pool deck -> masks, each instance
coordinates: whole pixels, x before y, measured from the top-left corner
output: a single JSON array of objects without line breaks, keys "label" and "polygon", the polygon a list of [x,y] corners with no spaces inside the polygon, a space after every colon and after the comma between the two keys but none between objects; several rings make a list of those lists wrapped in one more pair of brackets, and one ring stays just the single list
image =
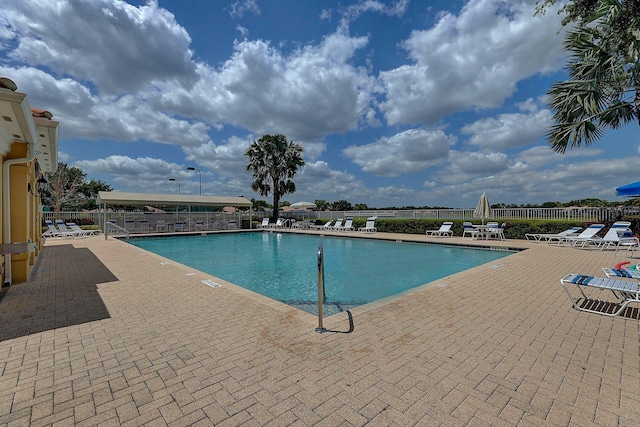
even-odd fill
[{"label": "pool deck", "polygon": [[[315,333],[318,318],[116,240],[99,237],[47,241],[29,282],[11,286],[0,294],[0,425],[242,426],[637,426],[640,422],[640,316],[637,307],[616,318],[574,310],[558,281],[567,273],[602,275],[601,269],[627,259],[627,252],[584,250],[523,241],[490,241],[491,246],[529,248],[491,263],[444,278],[401,295],[351,310],[324,319],[325,333]],[[342,233],[338,235],[472,245],[487,243],[458,237],[444,238],[384,233]]]}]

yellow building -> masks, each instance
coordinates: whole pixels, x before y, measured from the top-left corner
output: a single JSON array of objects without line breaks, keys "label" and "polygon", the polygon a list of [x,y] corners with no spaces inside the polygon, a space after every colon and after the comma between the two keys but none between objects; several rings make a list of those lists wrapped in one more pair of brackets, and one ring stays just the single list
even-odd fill
[{"label": "yellow building", "polygon": [[2,172],[0,176],[0,210],[1,236],[0,267],[3,287],[28,280],[31,270],[40,251],[42,243],[42,207],[39,192],[44,183],[43,174],[47,172],[53,172],[57,166],[58,122],[52,120],[51,112],[31,108],[26,94],[18,92],[16,84],[12,80],[0,76],[0,161],[2,165]]}]

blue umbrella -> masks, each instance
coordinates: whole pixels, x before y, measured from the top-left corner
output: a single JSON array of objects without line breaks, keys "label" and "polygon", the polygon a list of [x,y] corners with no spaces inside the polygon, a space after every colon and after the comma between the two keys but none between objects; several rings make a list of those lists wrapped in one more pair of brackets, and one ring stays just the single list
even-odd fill
[{"label": "blue umbrella", "polygon": [[634,197],[639,197],[640,195],[640,182],[637,182],[629,184],[616,188],[616,192],[617,196]]}]

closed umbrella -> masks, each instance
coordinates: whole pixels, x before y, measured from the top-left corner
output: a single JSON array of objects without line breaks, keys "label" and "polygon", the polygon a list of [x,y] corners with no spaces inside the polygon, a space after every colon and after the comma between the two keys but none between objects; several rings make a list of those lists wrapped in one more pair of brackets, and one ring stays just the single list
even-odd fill
[{"label": "closed umbrella", "polygon": [[488,199],[484,191],[479,200],[478,204],[473,213],[474,217],[481,218],[483,225],[484,223],[484,219],[493,217],[493,213]]}]

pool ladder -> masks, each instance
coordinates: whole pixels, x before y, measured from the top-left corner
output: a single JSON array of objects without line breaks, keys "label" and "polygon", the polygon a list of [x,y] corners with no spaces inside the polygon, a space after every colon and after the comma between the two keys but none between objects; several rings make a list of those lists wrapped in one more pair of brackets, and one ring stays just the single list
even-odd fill
[{"label": "pool ladder", "polygon": [[326,295],[324,289],[324,268],[323,247],[321,242],[318,247],[318,326],[315,330],[315,332],[322,333],[327,331],[323,326],[323,304],[326,300]]}]

